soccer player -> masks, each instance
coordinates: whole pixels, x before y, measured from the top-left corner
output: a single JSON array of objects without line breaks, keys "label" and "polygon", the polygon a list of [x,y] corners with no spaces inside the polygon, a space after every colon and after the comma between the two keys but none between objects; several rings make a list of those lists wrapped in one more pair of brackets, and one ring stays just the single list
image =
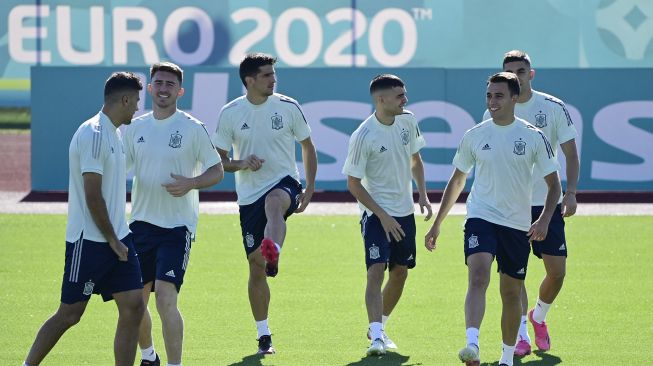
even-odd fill
[{"label": "soccer player", "polygon": [[72,138],[69,149],[69,193],[65,264],[59,309],[41,327],[23,365],[28,366],[38,366],[66,331],[79,322],[93,293],[102,295],[105,302],[115,299],[119,314],[114,343],[115,365],[132,366],[134,362],[138,333],[138,326],[142,318],[144,306],[141,295],[142,284],[139,264],[125,216],[126,179],[125,156],[119,125],[129,124],[138,108],[139,92],[143,85],[135,74],[127,72],[116,72],[109,77],[104,86],[104,104],[100,112],[82,124]]},{"label": "soccer player", "polygon": [[[475,177],[467,203],[467,213],[464,231],[464,249],[468,271],[468,288],[465,303],[465,313],[467,345],[459,353],[460,358],[467,366],[480,364],[479,345],[479,329],[485,312],[485,294],[489,283],[491,263],[496,255],[500,284],[500,293],[503,304],[501,322],[503,346],[499,365],[512,365],[521,311],[521,290],[526,274],[531,241],[538,241],[545,238],[561,190],[557,170],[557,163],[549,142],[541,131],[525,121],[515,117],[514,110],[520,91],[519,79],[512,73],[503,72],[490,76],[487,85],[486,102],[492,118],[482,122],[465,133],[453,161],[454,171],[445,189],[440,208],[432,226],[425,236],[425,247],[432,252],[436,247],[441,224],[464,187],[467,175],[475,166]],[[530,211],[533,179],[544,179],[548,188],[544,208],[537,220],[531,224]],[[534,168],[543,174],[535,178],[532,173]]]},{"label": "soccer player", "polygon": [[[414,178],[419,194],[419,204],[421,212],[427,211],[425,221],[432,217],[432,210],[426,191],[423,163],[419,151],[426,143],[419,129],[416,118],[411,112],[404,110],[407,100],[405,84],[398,76],[384,73],[373,78],[370,85],[370,91],[376,111],[364,121],[350,137],[347,159],[342,171],[347,177],[348,189],[357,200],[362,213],[361,228],[364,243],[367,272],[367,282],[365,297],[369,323],[368,337],[372,340],[366,355],[371,356],[386,354],[386,348],[397,348],[396,344],[385,334],[384,325],[401,297],[408,274],[408,270],[416,266],[415,225],[412,182]],[[382,291],[385,268],[389,269],[388,281]]]},{"label": "soccer player", "polygon": [[[152,98],[152,112],[135,119],[126,131],[125,138],[128,165],[133,165],[134,177],[132,192],[132,212],[130,224],[143,275],[143,297],[146,305],[153,290],[156,295],[156,307],[161,319],[168,366],[182,365],[183,320],[177,305],[179,293],[188,266],[191,244],[195,235],[199,214],[199,189],[214,185],[224,177],[220,158],[203,123],[177,108],[177,100],[185,94],[182,86],[183,71],[177,64],[162,62],[151,65],[150,72],[151,81],[147,89]],[[159,365],[160,361],[153,344],[151,332],[151,317],[146,307],[140,330],[139,339],[142,356],[141,366]]]},{"label": "soccer player", "polygon": [[[567,244],[565,237],[565,223],[563,218],[574,215],[577,207],[576,196],[576,188],[579,175],[579,159],[575,140],[577,132],[564,103],[555,97],[532,89],[530,84],[536,72],[531,67],[530,57],[523,51],[515,50],[505,53],[503,61],[503,70],[514,73],[519,78],[521,89],[515,108],[515,115],[538,127],[548,138],[556,154],[559,144],[566,160],[567,187],[564,196],[559,197],[548,231],[548,236],[544,240],[532,242],[533,253],[544,262],[546,274],[539,288],[539,294],[534,309],[528,313],[528,297],[526,287],[522,287],[522,315],[515,355],[524,356],[531,353],[531,340],[528,333],[527,318],[531,321],[535,334],[535,343],[540,350],[545,351],[550,350],[550,338],[545,320],[547,313],[562,287],[566,271]],[[547,190],[545,182],[540,179],[534,179],[532,202],[532,221],[536,220],[542,212]],[[484,119],[490,118],[490,114],[486,110]],[[542,176],[541,172],[535,171],[535,177]]]},{"label": "soccer player", "polygon": [[[277,59],[264,53],[248,54],[239,65],[240,78],[246,89],[246,94],[226,104],[220,112],[218,126],[212,138],[221,157],[225,171],[234,172],[243,243],[249,265],[248,291],[251,308],[257,327],[259,355],[275,353],[268,324],[268,313],[270,301],[270,291],[266,276],[273,277],[277,275],[279,257],[286,234],[286,219],[294,212],[299,213],[305,210],[314,192],[317,163],[316,151],[310,136],[310,128],[297,101],[282,94],[274,93],[276,79],[274,67]],[[300,142],[307,186],[303,192],[295,159],[295,140]],[[228,155],[233,146],[233,158]]]}]

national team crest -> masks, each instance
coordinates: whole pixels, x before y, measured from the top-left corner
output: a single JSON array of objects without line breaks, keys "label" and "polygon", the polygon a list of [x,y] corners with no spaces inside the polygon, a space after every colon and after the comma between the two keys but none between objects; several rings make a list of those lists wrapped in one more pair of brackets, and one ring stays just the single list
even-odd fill
[{"label": "national team crest", "polygon": [[245,238],[246,244],[248,248],[252,248],[254,245],[254,239],[253,235],[248,233]]},{"label": "national team crest", "polygon": [[539,128],[542,128],[547,126],[546,115],[541,113],[535,115],[535,126]]},{"label": "national team crest", "polygon": [[169,145],[170,147],[175,148],[179,148],[181,147],[182,137],[183,136],[178,133],[171,134]]},{"label": "national team crest", "polygon": [[517,155],[524,155],[525,153],[526,142],[522,141],[515,141],[514,145],[514,149],[513,152]]},{"label": "national team crest", "polygon": [[407,145],[409,142],[410,135],[408,130],[402,128],[401,134],[401,138],[403,145]]},{"label": "national team crest", "polygon": [[470,250],[479,246],[478,237],[475,235],[471,235],[468,240],[468,246]]},{"label": "national team crest", "polygon": [[374,244],[372,244],[372,245],[369,249],[369,255],[370,259],[377,259],[380,257],[379,248],[379,247]]},{"label": "national team crest", "polygon": [[272,129],[277,130],[279,130],[283,128],[283,121],[282,116],[281,116],[276,113],[271,117],[272,125]]},{"label": "national team crest", "polygon": [[93,282],[89,280],[84,284],[83,295],[88,296],[88,295],[92,295],[94,286],[94,284]]}]

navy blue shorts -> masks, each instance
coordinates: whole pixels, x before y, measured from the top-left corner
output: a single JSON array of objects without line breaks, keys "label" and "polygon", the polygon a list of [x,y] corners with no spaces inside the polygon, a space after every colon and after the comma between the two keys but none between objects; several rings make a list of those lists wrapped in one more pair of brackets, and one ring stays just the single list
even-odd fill
[{"label": "navy blue shorts", "polygon": [[[138,254],[143,278],[143,283],[146,284],[155,280],[161,280],[175,284],[178,292],[181,287],[188,264],[191,247],[191,233],[187,230],[186,226],[181,226],[173,228],[164,228],[142,221],[135,221],[129,225],[134,237],[134,245]],[[155,287],[153,282],[152,290],[153,292]]]},{"label": "navy blue shorts", "polygon": [[465,224],[464,235],[465,239],[464,243],[465,263],[470,255],[481,252],[490,253],[496,257],[499,272],[520,280],[525,279],[530,251],[530,245],[527,231],[523,231],[489,222],[479,218],[471,218],[466,220]]},{"label": "navy blue shorts", "polygon": [[130,234],[120,241],[128,247],[128,260],[124,262],[120,261],[107,242],[96,242],[81,238],[75,242],[66,242],[65,267],[61,291],[61,303],[72,304],[82,301],[88,301],[92,294],[101,294],[104,301],[109,301],[113,299],[113,294],[121,292],[143,288],[139,261],[133,243],[132,235]]},{"label": "navy blue shorts", "polygon": [[258,248],[264,237],[264,232],[267,222],[267,218],[265,214],[265,201],[268,194],[275,189],[281,189],[289,194],[291,201],[290,206],[284,215],[284,220],[291,215],[299,207],[299,198],[302,191],[302,184],[291,177],[287,176],[269,190],[253,203],[239,206],[240,222],[244,248],[248,256]]},{"label": "navy blue shorts", "polygon": [[[533,254],[540,258],[544,254],[552,256],[562,256],[567,257],[567,250],[565,232],[565,223],[561,213],[561,205],[559,203],[555,209],[550,222],[548,229],[547,237],[542,241],[536,241],[532,242]],[[543,210],[544,206],[532,206],[532,221],[534,222],[540,215]]]},{"label": "navy blue shorts", "polygon": [[366,211],[362,216],[360,223],[361,227],[361,233],[364,240],[366,264],[368,270],[371,265],[378,263],[385,263],[392,271],[393,265],[398,265],[405,266],[410,269],[416,267],[416,245],[415,241],[416,229],[415,220],[413,214],[403,217],[393,217],[400,225],[406,236],[401,241],[395,241],[392,237],[389,243],[385,232],[378,217],[373,214],[368,216]]}]

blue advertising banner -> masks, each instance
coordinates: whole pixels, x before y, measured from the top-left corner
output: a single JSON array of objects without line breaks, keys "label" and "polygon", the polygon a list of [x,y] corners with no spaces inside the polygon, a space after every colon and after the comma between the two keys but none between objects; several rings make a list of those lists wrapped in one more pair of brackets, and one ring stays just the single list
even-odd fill
[{"label": "blue advertising banner", "polygon": [[[407,84],[409,101],[407,108],[416,114],[427,142],[423,151],[428,189],[443,189],[452,171],[451,161],[462,135],[482,119],[485,108],[485,79],[497,69],[441,69],[437,68],[385,69],[281,68],[277,70],[279,92],[293,97],[301,103],[312,130],[312,136],[318,151],[319,165],[317,179],[317,189],[342,191],[346,190],[345,178],[340,172],[346,156],[348,139],[359,123],[373,112],[368,86],[372,76],[390,71],[400,76]],[[564,99],[579,134],[578,143],[581,159],[580,190],[653,190],[653,99],[648,91],[653,77],[653,69],[611,69],[589,70],[567,69],[538,69],[533,84],[534,88]],[[102,105],[102,90],[105,79],[117,68],[99,67],[34,67],[32,71],[32,189],[37,191],[66,190],[68,178],[67,158],[69,141],[79,124],[98,112]],[[224,104],[243,93],[242,83],[235,68],[201,67],[186,67],[184,80],[185,94],[179,101],[179,106],[204,122],[210,131],[215,130],[219,111]],[[224,182],[211,189],[233,191],[233,174],[227,173]],[[150,97],[143,92],[139,114],[151,109]],[[148,71],[145,67],[125,68],[140,73],[146,83]]]}]

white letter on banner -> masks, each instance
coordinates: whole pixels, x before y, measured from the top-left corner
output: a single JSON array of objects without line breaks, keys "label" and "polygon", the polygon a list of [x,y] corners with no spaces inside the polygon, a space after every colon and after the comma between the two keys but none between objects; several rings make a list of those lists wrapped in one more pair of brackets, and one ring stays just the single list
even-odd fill
[{"label": "white letter on banner", "polygon": [[[164,26],[164,46],[168,56],[174,61],[186,65],[197,65],[203,63],[210,55],[213,49],[214,37],[214,32],[212,20],[203,10],[195,7],[184,7],[174,10],[168,17]],[[187,53],[182,50],[179,44],[179,31],[181,24],[186,21],[191,21],[196,23],[199,29],[199,43],[197,49],[193,52]]]},{"label": "white letter on banner", "polygon": [[89,25],[90,31],[89,48],[88,52],[78,51],[74,48],[72,38],[72,23],[70,6],[57,6],[56,10],[57,18],[57,42],[60,54],[65,61],[78,65],[89,65],[101,63],[104,59],[104,8],[101,6],[94,6],[90,7],[90,18]]},{"label": "white letter on banner", "polygon": [[[49,7],[46,5],[40,5],[39,7],[32,5],[20,5],[11,9],[8,15],[8,32],[9,54],[14,61],[21,63],[34,63],[38,61],[37,51],[29,51],[22,47],[24,39],[35,39],[39,37],[43,39],[47,38],[47,28],[42,26],[39,30],[35,27],[29,27],[23,25],[25,19],[38,16],[45,18],[49,16]],[[46,63],[51,63],[51,53],[48,51],[40,51],[40,61]]]},{"label": "white letter on banner", "polygon": [[272,28],[272,20],[269,14],[264,9],[253,7],[248,7],[234,11],[231,15],[231,19],[237,24],[238,24],[246,20],[253,20],[256,24],[255,28],[246,35],[242,37],[233,45],[231,50],[229,53],[229,62],[233,65],[239,65],[242,60],[252,47],[267,36],[270,32]]},{"label": "white letter on banner", "polygon": [[345,50],[350,49],[352,44],[363,36],[366,30],[367,24],[367,20],[364,14],[359,9],[353,10],[350,8],[339,8],[327,13],[326,18],[329,24],[333,24],[344,21],[351,24],[355,24],[355,27],[350,27],[354,29],[343,31],[340,36],[336,38],[326,50],[324,56],[324,63],[328,66],[367,66],[367,56],[363,54],[358,54],[354,55],[345,53]]},{"label": "white letter on banner", "polygon": [[[143,51],[144,63],[149,64],[159,61],[156,45],[153,39],[157,26],[157,20],[155,15],[151,10],[141,7],[116,7],[113,11],[113,45],[114,53],[113,58],[115,64],[120,65],[128,63],[127,47],[129,43],[136,43],[140,45]],[[142,25],[141,29],[133,30],[128,30],[128,22],[131,20],[139,21]]]},{"label": "white letter on banner", "polygon": [[[322,48],[323,36],[323,32],[320,20],[313,11],[307,8],[297,7],[286,10],[278,17],[275,28],[274,41],[279,58],[288,65],[298,67],[311,65],[318,57]],[[306,25],[308,38],[305,52],[300,54],[294,53],[289,44],[297,42],[290,32],[291,24],[296,21],[301,21]]]},{"label": "white letter on banner", "polygon": [[[404,65],[412,59],[416,51],[418,35],[416,25],[411,14],[402,9],[394,8],[389,8],[381,11],[371,20],[369,31],[369,45],[370,51],[376,61],[382,65],[388,67],[399,67]],[[400,43],[402,47],[398,53],[394,55],[389,54],[386,50],[384,43],[384,32],[386,24],[391,21],[395,21],[401,26],[403,39]]]},{"label": "white letter on banner", "polygon": [[653,101],[627,101],[609,105],[601,109],[595,116],[593,125],[596,135],[603,141],[612,146],[641,158],[643,162],[635,164],[613,163],[592,161],[591,178],[614,181],[633,182],[653,181],[653,134],[629,124],[629,119],[640,118],[653,119]]},{"label": "white letter on banner", "polygon": [[[464,134],[467,130],[475,126],[475,122],[471,115],[464,109],[454,104],[442,101],[426,101],[414,103],[406,107],[413,112],[420,122],[430,118],[440,118],[447,122],[451,129],[451,132],[424,132],[425,127],[423,123],[419,124],[426,141],[426,145],[424,149],[433,148],[445,148],[456,149]],[[425,178],[429,182],[447,182],[454,169],[452,163],[444,164],[434,164],[424,161]],[[423,158],[426,154],[422,152]]]},{"label": "white letter on banner", "polygon": [[[367,118],[372,112],[372,106],[368,103],[345,101],[318,101],[301,104],[312,131],[311,135],[317,149],[322,152],[334,158],[336,161],[332,163],[321,163],[318,170],[316,180],[321,181],[340,181],[347,179],[341,172],[347,156],[349,136],[348,134],[329,127],[323,124],[322,120],[333,118],[351,119],[361,122]],[[300,171],[303,177],[303,165],[299,164]],[[345,123],[352,123],[349,120]]]}]

